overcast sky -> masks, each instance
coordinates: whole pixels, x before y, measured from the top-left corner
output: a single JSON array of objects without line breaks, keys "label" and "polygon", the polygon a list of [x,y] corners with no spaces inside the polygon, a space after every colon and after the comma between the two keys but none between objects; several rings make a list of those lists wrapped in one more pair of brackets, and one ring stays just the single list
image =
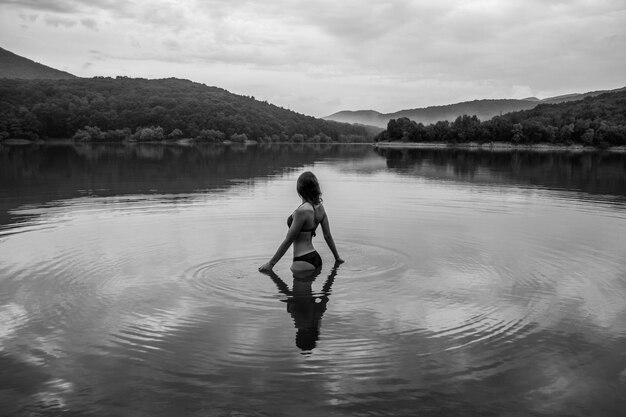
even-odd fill
[{"label": "overcast sky", "polygon": [[84,77],[121,75],[150,78],[178,77],[221,87],[238,94],[250,95],[299,112],[320,117],[342,110],[372,109],[384,112],[484,98],[548,97],[553,95],[626,87],[626,1],[622,0],[396,0],[267,0],[259,1],[215,0],[0,0],[0,46],[30,59]]}]

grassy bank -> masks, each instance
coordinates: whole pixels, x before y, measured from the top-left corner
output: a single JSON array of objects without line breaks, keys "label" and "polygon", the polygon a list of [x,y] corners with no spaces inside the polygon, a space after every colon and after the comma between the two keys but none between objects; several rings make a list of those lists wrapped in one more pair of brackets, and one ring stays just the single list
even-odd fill
[{"label": "grassy bank", "polygon": [[499,142],[479,143],[475,142],[461,143],[425,142],[407,142],[394,141],[390,142],[376,142],[373,147],[386,148],[396,148],[400,149],[405,148],[442,149],[450,148],[455,149],[469,149],[493,151],[510,151],[519,150],[545,152],[563,151],[574,152],[602,151],[621,152],[626,152],[626,146],[618,146],[605,148],[601,148],[592,146],[574,145],[557,145],[545,143],[531,144],[517,144],[505,142]]}]

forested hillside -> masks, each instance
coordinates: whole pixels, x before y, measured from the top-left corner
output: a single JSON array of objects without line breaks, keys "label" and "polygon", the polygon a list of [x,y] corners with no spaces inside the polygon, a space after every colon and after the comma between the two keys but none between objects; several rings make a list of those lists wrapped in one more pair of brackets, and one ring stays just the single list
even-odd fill
[{"label": "forested hillside", "polygon": [[373,134],[364,127],[323,120],[304,115],[249,97],[232,94],[223,89],[180,79],[147,80],[123,77],[111,78],[98,77],[89,79],[79,78],[68,80],[16,80],[0,79],[0,140],[6,138],[64,138],[73,137],[78,140],[155,140],[187,138],[218,142],[225,140],[239,141],[252,140],[267,142],[328,142],[332,141],[345,142],[371,141]]},{"label": "forested hillside", "polygon": [[0,47],[0,78],[23,79],[66,79],[75,78],[75,76],[69,73],[52,68],[15,54]]},{"label": "forested hillside", "polygon": [[426,125],[404,118],[390,120],[385,131],[375,137],[375,141],[438,142],[450,143],[483,142],[510,142],[516,144],[535,144],[539,143],[558,144],[579,144],[602,147],[626,145],[626,90],[619,91],[588,97],[582,100],[553,104],[541,104],[533,109],[509,113],[481,122],[476,116],[462,115],[452,122],[444,121]]}]

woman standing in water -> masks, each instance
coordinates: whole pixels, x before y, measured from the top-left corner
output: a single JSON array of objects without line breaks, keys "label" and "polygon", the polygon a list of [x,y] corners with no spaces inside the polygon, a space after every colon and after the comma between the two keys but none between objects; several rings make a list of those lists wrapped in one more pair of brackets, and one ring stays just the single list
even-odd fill
[{"label": "woman standing in water", "polygon": [[289,229],[285,238],[270,261],[259,268],[260,272],[268,273],[272,271],[273,267],[282,257],[290,246],[294,244],[294,256],[291,271],[295,274],[313,272],[322,267],[322,259],[311,243],[317,227],[321,223],[324,238],[335,258],[336,264],[345,262],[339,257],[330,229],[328,217],[322,203],[320,186],[316,177],[312,172],[308,171],[301,174],[297,182],[297,191],[302,200],[302,204],[288,217],[287,222]]}]

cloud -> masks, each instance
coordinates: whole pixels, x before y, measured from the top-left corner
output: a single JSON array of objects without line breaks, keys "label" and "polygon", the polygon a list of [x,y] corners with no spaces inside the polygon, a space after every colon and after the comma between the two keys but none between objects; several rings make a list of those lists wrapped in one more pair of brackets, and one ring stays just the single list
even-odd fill
[{"label": "cloud", "polygon": [[172,39],[166,39],[162,42],[164,47],[170,50],[179,50],[181,46],[176,40]]},{"label": "cloud", "polygon": [[61,26],[67,28],[74,27],[77,23],[75,20],[71,19],[53,16],[46,16],[44,19],[45,24],[56,28]]},{"label": "cloud", "polygon": [[98,30],[97,26],[97,22],[95,19],[91,18],[85,18],[80,20],[81,24],[85,27],[92,30]]},{"label": "cloud", "polygon": [[79,10],[80,5],[80,1],[64,0],[0,0],[0,4],[3,4],[21,9],[24,8],[40,11],[64,13],[73,13]]},{"label": "cloud", "polygon": [[130,44],[132,47],[133,48],[137,49],[141,49],[141,44],[138,39],[137,40],[134,36],[130,35],[129,38]]},{"label": "cloud", "polygon": [[162,1],[155,5],[156,7],[140,7],[133,16],[134,17],[139,19],[140,23],[147,23],[154,26],[164,27],[177,33],[188,25],[187,10],[183,7],[179,6],[177,2]]},{"label": "cloud", "polygon": [[345,40],[351,43],[361,43],[380,38],[389,33],[393,32],[414,19],[414,10],[410,1],[381,1],[363,7],[362,1],[353,0],[341,2],[331,1],[308,3],[300,8],[301,12],[300,17],[303,24],[309,23],[318,27],[323,31],[336,38]]},{"label": "cloud", "polygon": [[20,19],[27,21],[31,23],[35,22],[38,19],[39,15],[35,14],[19,14]]},{"label": "cloud", "polygon": [[29,10],[42,11],[65,15],[101,16],[113,19],[128,19],[135,20],[138,24],[164,25],[169,27],[180,28],[184,22],[185,8],[175,1],[167,0],[156,0],[149,2],[137,0],[93,0],[88,2],[80,0],[0,0],[0,4],[4,4],[18,10]]},{"label": "cloud", "polygon": [[[107,11],[117,15],[127,15],[129,10],[142,7],[145,8],[155,2],[143,2],[139,0],[92,0],[88,1],[80,0],[0,0],[0,4],[4,4],[13,8],[21,10],[24,9],[65,14],[73,14],[98,11],[99,10]],[[154,0],[158,3],[160,0]]]}]

